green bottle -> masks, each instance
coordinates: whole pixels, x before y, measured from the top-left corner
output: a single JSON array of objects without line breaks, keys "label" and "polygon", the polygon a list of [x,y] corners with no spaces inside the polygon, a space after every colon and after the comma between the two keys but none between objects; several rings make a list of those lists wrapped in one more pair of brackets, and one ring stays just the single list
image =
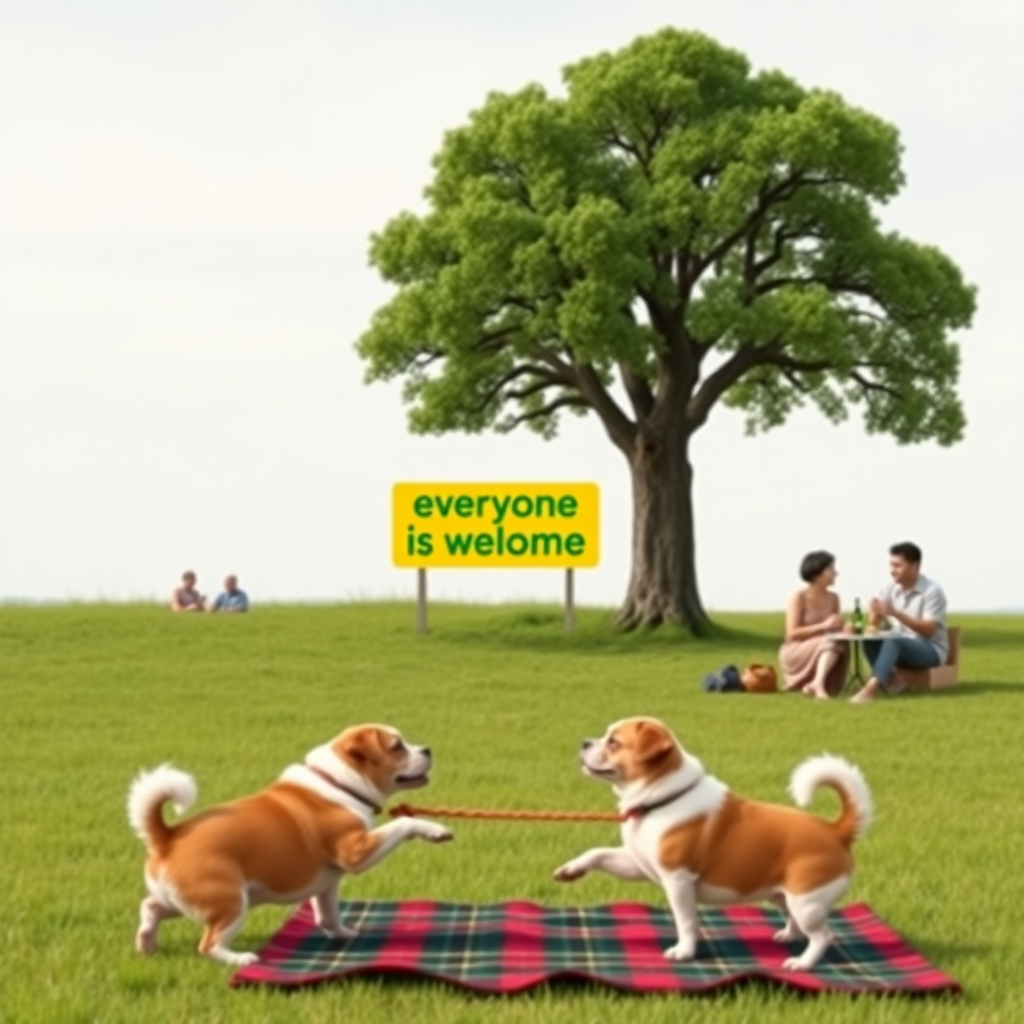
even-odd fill
[{"label": "green bottle", "polygon": [[855,634],[859,635],[863,633],[865,625],[865,619],[864,614],[861,608],[859,598],[854,601],[854,608],[851,621],[853,628]]}]

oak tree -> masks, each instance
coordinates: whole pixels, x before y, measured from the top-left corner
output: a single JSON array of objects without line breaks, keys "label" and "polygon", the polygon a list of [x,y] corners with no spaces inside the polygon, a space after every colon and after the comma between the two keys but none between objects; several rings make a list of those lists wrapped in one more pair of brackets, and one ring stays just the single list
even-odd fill
[{"label": "oak tree", "polygon": [[464,125],[446,133],[426,193],[426,213],[399,213],[371,241],[371,262],[396,289],[357,344],[370,380],[402,378],[414,432],[510,430],[522,424],[551,439],[563,413],[594,414],[630,467],[633,491],[632,570],[620,619],[627,627],[677,621],[700,633],[708,625],[696,578],[691,440],[718,404],[742,410],[751,433],[782,425],[793,408],[811,402],[832,422],[859,406],[867,432],[890,434],[898,443],[958,441],[966,422],[956,390],[960,351],[951,334],[970,325],[976,298],[955,264],[937,248],[883,229],[877,213],[904,185],[897,129],[828,91],[803,88],[779,71],[753,72],[745,56],[697,33],[667,29],[564,69],[565,95],[552,96],[535,84],[512,94],[490,94]]}]

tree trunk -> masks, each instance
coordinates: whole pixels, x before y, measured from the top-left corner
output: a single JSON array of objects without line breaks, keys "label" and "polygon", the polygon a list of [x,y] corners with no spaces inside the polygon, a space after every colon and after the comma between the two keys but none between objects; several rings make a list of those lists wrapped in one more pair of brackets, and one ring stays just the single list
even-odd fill
[{"label": "tree trunk", "polygon": [[619,625],[627,629],[657,626],[667,622],[678,623],[695,635],[706,635],[711,623],[703,608],[698,591],[695,558],[695,529],[692,488],[693,472],[688,453],[689,434],[680,429],[676,437],[666,436],[669,432],[659,431],[657,436],[640,434],[629,458],[633,492],[633,522],[632,567],[627,595],[619,616]]}]

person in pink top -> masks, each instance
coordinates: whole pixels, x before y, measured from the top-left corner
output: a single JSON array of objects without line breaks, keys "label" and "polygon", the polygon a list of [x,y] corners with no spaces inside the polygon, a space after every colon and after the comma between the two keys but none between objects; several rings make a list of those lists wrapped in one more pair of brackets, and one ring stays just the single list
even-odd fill
[{"label": "person in pink top", "polygon": [[172,593],[170,605],[173,612],[203,612],[205,608],[205,597],[199,593],[196,587],[197,580],[196,573],[187,570],[182,576],[182,585],[176,588]]},{"label": "person in pink top", "polygon": [[787,605],[784,641],[780,648],[779,658],[784,678],[784,690],[801,691],[807,696],[825,699],[839,695],[845,684],[850,656],[849,645],[831,638],[828,634],[841,631],[843,627],[840,598],[831,588],[838,575],[834,556],[826,551],[814,551],[805,556],[800,567],[800,574],[806,585],[791,596]]}]

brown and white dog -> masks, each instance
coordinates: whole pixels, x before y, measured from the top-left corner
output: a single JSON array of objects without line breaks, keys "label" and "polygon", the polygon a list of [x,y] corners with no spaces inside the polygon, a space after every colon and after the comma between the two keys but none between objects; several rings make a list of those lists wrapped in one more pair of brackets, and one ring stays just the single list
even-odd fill
[{"label": "brown and white dog", "polygon": [[255,954],[234,952],[229,946],[249,907],[261,903],[293,904],[311,898],[316,923],[330,936],[343,939],[357,934],[341,923],[336,890],[342,875],[362,873],[380,862],[399,844],[414,837],[439,842],[452,839],[450,830],[429,821],[405,817],[374,829],[372,819],[392,792],[426,785],[432,762],[430,749],[406,744],[398,730],[380,724],[349,727],[330,742],[311,750],[304,763],[289,766],[276,782],[258,794],[207,810],[172,826],[164,823],[163,804],[171,800],[180,815],[197,799],[196,783],[190,775],[166,765],[137,777],[128,794],[128,819],[149,850],[144,876],[149,895],[142,901],[136,947],[145,954],[155,951],[160,922],[184,914],[205,924],[199,951],[228,965],[246,965],[259,959]]},{"label": "brown and white dog", "polygon": [[868,827],[873,813],[870,793],[860,770],[839,758],[826,755],[805,760],[793,773],[789,788],[799,806],[807,806],[818,786],[828,786],[838,792],[843,810],[834,823],[794,808],[746,800],[733,794],[724,783],[706,773],[699,760],[684,750],[667,726],[653,718],[632,718],[611,724],[602,740],[584,740],[580,754],[584,773],[612,784],[624,817],[621,847],[591,849],[557,869],[555,879],[570,882],[595,869],[624,879],[653,881],[664,888],[677,930],[677,943],[664,952],[667,959],[688,960],[695,956],[698,936],[697,904],[771,901],[788,913],[786,927],[774,936],[778,942],[793,942],[803,934],[810,940],[802,955],[784,961],[786,969],[808,970],[820,959],[833,938],[825,920],[831,908],[849,887],[853,869],[851,843]]}]

